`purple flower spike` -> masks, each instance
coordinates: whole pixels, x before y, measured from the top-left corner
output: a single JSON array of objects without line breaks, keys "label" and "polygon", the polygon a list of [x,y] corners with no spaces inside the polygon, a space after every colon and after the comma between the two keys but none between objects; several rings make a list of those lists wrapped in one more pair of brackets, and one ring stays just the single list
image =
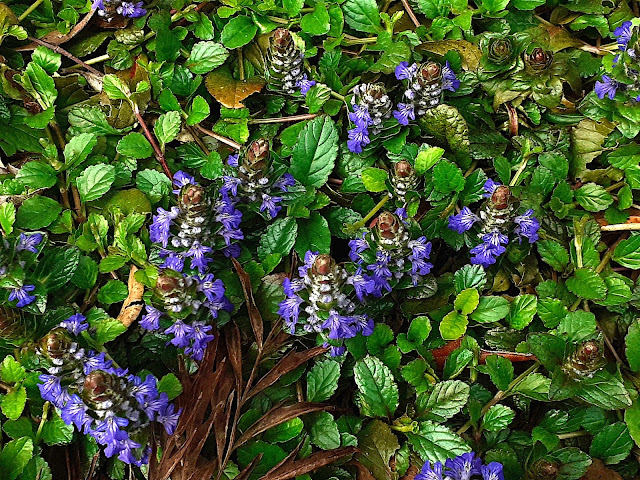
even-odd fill
[{"label": "purple flower spike", "polygon": [[369,144],[370,142],[368,129],[364,126],[356,126],[355,128],[348,131],[348,139],[347,144],[350,151],[354,153],[362,153],[363,147]]},{"label": "purple flower spike", "polygon": [[71,333],[75,335],[79,334],[83,331],[88,330],[89,326],[84,315],[78,313],[69,317],[65,321],[61,322],[59,326],[67,329]]},{"label": "purple flower spike", "polygon": [[131,2],[122,2],[120,6],[117,9],[117,13],[130,18],[137,18],[146,15],[147,10],[143,8],[143,2],[139,2],[135,3]]},{"label": "purple flower spike", "polygon": [[533,210],[529,209],[522,215],[515,218],[514,221],[517,225],[513,232],[519,237],[520,243],[523,237],[527,239],[529,243],[533,243],[539,239],[538,232],[540,225],[539,221],[533,216]]},{"label": "purple flower spike", "polygon": [[481,470],[482,462],[480,458],[479,459],[473,451],[469,453],[466,453],[455,458],[447,460],[445,464],[446,468],[449,469],[448,476],[453,480],[470,480],[473,475],[481,475]]},{"label": "purple flower spike", "polygon": [[311,88],[316,85],[316,81],[307,79],[307,74],[304,74],[302,78],[296,82],[296,86],[300,88],[300,92],[303,96],[307,96],[306,95]]},{"label": "purple flower spike", "polygon": [[618,46],[621,51],[625,51],[627,48],[632,35],[632,21],[625,21],[621,26],[617,27],[614,31],[614,36],[617,38]]},{"label": "purple flower spike", "polygon": [[414,478],[414,480],[443,480],[443,466],[441,462],[437,462],[432,465],[428,460],[423,466],[421,470]]},{"label": "purple flower spike", "polygon": [[180,170],[180,171],[176,172],[173,178],[173,184],[175,188],[173,191],[174,194],[178,194],[183,186],[191,184],[194,185],[198,185],[194,177]]},{"label": "purple flower spike", "polygon": [[442,90],[448,90],[454,92],[459,88],[460,84],[460,80],[458,80],[448,61],[446,61],[445,65],[442,69]]},{"label": "purple flower spike", "polygon": [[481,467],[481,472],[484,480],[504,480],[503,468],[502,464],[496,462],[492,462],[487,465]]}]

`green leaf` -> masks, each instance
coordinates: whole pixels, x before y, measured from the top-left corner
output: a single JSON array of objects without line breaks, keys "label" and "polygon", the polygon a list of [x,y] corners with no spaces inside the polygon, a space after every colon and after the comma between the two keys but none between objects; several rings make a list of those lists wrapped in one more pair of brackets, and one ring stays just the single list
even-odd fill
[{"label": "green leaf", "polygon": [[447,427],[428,421],[418,423],[420,428],[415,432],[407,432],[407,436],[415,452],[420,456],[423,461],[440,462],[444,463],[448,459],[469,452],[470,448],[461,437],[452,432]]},{"label": "green leaf", "polygon": [[436,190],[444,194],[450,194],[454,192],[460,192],[464,189],[465,181],[462,172],[458,166],[447,160],[440,160],[434,168],[433,171],[433,184]]},{"label": "green leaf", "polygon": [[162,377],[158,382],[157,387],[159,393],[167,393],[170,401],[178,397],[182,392],[183,388],[180,382],[177,378],[172,372]]},{"label": "green leaf", "polygon": [[363,414],[368,416],[389,417],[393,415],[399,404],[399,397],[398,388],[394,380],[392,372],[377,357],[367,356],[365,358],[357,361],[354,370],[354,378],[359,390],[357,394],[357,402]]},{"label": "green leaf", "polygon": [[509,314],[507,316],[507,321],[511,327],[517,330],[521,330],[531,323],[536,312],[537,308],[537,297],[531,294],[524,294],[518,296],[511,302]]},{"label": "green leaf", "polygon": [[114,74],[108,74],[103,77],[103,92],[111,99],[126,100],[130,98],[131,94],[129,87],[117,76]]},{"label": "green leaf", "polygon": [[[115,128],[109,124],[106,114],[99,107],[79,107],[71,110],[68,117],[69,123],[74,127],[73,129],[82,132],[81,134],[112,135],[121,133],[124,130]],[[65,162],[68,162],[66,151],[65,147]],[[73,142],[77,135],[71,139],[69,143]]]},{"label": "green leaf", "polygon": [[374,419],[367,424],[358,434],[358,448],[359,452],[356,455],[357,460],[372,473],[376,480],[385,480],[393,478],[393,474],[395,470],[391,468],[390,463],[391,459],[400,447],[397,437],[386,423]]},{"label": "green leaf", "polygon": [[57,179],[56,172],[50,164],[38,161],[32,161],[25,164],[18,172],[15,178],[21,181],[25,185],[34,189],[49,188],[57,183]]},{"label": "green leaf", "polygon": [[116,148],[117,152],[125,156],[136,159],[142,159],[151,157],[153,154],[153,149],[151,145],[144,135],[138,132],[134,132],[128,134],[119,141]]},{"label": "green leaf", "polygon": [[590,338],[597,329],[597,325],[595,316],[593,313],[580,310],[572,312],[569,312],[560,322],[557,329],[557,335],[567,341],[576,343]]},{"label": "green leaf", "polygon": [[206,101],[202,96],[198,95],[194,99],[187,111],[188,116],[186,122],[189,125],[195,125],[201,122],[208,117],[210,113],[210,109],[209,105]]},{"label": "green leaf", "polygon": [[640,234],[636,234],[627,239],[621,241],[616,247],[612,259],[624,267],[635,269],[640,269]]},{"label": "green leaf", "polygon": [[380,17],[377,4],[375,0],[347,0],[343,5],[343,12],[346,23],[352,28],[361,32],[372,33],[376,33],[381,30],[380,23]]},{"label": "green leaf", "polygon": [[24,201],[17,212],[15,226],[24,229],[35,230],[49,226],[58,216],[62,211],[62,206],[57,202],[50,198],[42,196],[35,196]]},{"label": "green leaf", "polygon": [[222,32],[221,39],[222,43],[228,48],[232,49],[241,47],[249,43],[253,39],[257,32],[258,28],[250,17],[241,15],[231,19],[225,26]]},{"label": "green leaf", "polygon": [[379,192],[387,190],[386,182],[388,178],[388,174],[385,170],[377,168],[371,167],[366,167],[362,172],[362,181],[366,189],[371,192]]},{"label": "green leaf", "polygon": [[632,406],[625,410],[624,418],[628,428],[631,436],[636,444],[640,446],[640,400],[635,399]]},{"label": "green leaf", "polygon": [[470,288],[464,290],[458,294],[454,302],[454,308],[463,314],[467,315],[471,313],[478,307],[480,298],[478,290],[474,288]]},{"label": "green leaf", "polygon": [[415,160],[415,170],[419,175],[423,174],[439,161],[444,153],[444,149],[437,147],[430,147],[420,151],[417,156]]},{"label": "green leaf", "polygon": [[41,434],[42,434],[42,438],[47,445],[61,445],[71,443],[73,437],[74,429],[74,425],[68,425],[56,414],[54,414],[53,418],[49,419],[44,425]]},{"label": "green leaf", "polygon": [[533,10],[538,7],[545,4],[545,0],[513,0],[513,6],[518,10]]},{"label": "green leaf", "polygon": [[338,151],[338,132],[332,119],[326,116],[321,116],[315,118],[305,125],[294,148],[291,163],[291,172],[296,180],[304,185],[318,188],[326,182],[335,165]]},{"label": "green leaf", "polygon": [[413,319],[409,327],[407,335],[407,339],[411,342],[418,344],[422,344],[428,337],[432,329],[431,322],[427,316],[420,316]]},{"label": "green leaf", "polygon": [[609,425],[607,425],[594,436],[590,448],[589,454],[593,457],[599,458],[606,464],[616,464],[625,459],[630,453],[634,443],[626,424],[621,422],[619,422]]},{"label": "green leaf", "polygon": [[625,350],[628,363],[632,371],[636,372],[640,372],[640,320],[635,320],[629,327],[625,340],[626,350]]},{"label": "green leaf", "polygon": [[136,182],[138,189],[148,196],[153,203],[160,201],[164,197],[168,195],[172,190],[172,184],[170,179],[164,174],[155,170],[148,169],[139,172],[136,178]]},{"label": "green leaf", "polygon": [[510,408],[506,406],[497,404],[491,407],[484,416],[482,425],[485,430],[495,432],[502,430],[508,427],[515,417],[515,412]]},{"label": "green leaf", "polygon": [[468,316],[454,311],[447,314],[442,320],[439,326],[439,330],[441,335],[444,340],[455,340],[461,337],[466,332],[468,324]]},{"label": "green leaf", "polygon": [[331,235],[327,221],[320,213],[315,211],[310,214],[309,219],[300,219],[296,222],[298,223],[297,236],[295,244],[295,250],[302,259],[307,251],[317,251],[320,253],[330,253],[331,239]]},{"label": "green leaf", "polygon": [[263,434],[263,438],[266,442],[273,443],[280,443],[287,442],[298,436],[302,431],[304,427],[304,423],[301,419],[296,417],[269,429]]},{"label": "green leaf", "polygon": [[457,294],[468,288],[474,288],[481,289],[484,287],[486,280],[486,273],[481,265],[466,265],[454,273],[454,281],[456,292]]},{"label": "green leaf", "polygon": [[160,116],[154,126],[154,132],[160,143],[160,147],[163,148],[168,143],[175,139],[180,131],[181,125],[181,120],[180,113],[175,111],[170,111]]},{"label": "green leaf", "polygon": [[596,212],[604,210],[613,203],[613,198],[611,194],[607,192],[604,188],[594,183],[587,183],[575,191],[575,200],[586,210],[592,212]]},{"label": "green leaf", "polygon": [[53,291],[67,285],[73,277],[79,263],[80,255],[80,251],[75,247],[58,247],[47,249],[45,254],[38,264],[33,274],[34,279],[43,285],[47,292]]},{"label": "green leaf", "polygon": [[15,383],[20,382],[25,379],[26,374],[26,370],[20,363],[16,361],[14,357],[8,354],[4,359],[0,365],[0,376],[4,382],[9,383]]},{"label": "green leaf", "polygon": [[283,449],[276,445],[269,444],[262,441],[255,441],[238,448],[237,453],[238,463],[241,468],[247,467],[258,455],[263,454],[262,458],[257,464],[253,472],[256,477],[249,478],[258,478],[266,474],[268,471],[286,458],[288,454]]},{"label": "green leaf", "polygon": [[42,46],[38,46],[34,51],[32,55],[32,61],[44,69],[47,73],[52,74],[56,72],[60,68],[61,64],[61,55],[46,47]]},{"label": "green leaf", "polygon": [[475,321],[481,323],[489,323],[496,322],[504,318],[510,312],[510,306],[508,301],[506,298],[498,296],[487,296],[479,299],[478,307],[471,313],[470,318]]},{"label": "green leaf", "polygon": [[19,387],[2,396],[1,405],[2,413],[11,420],[15,420],[19,418],[23,411],[26,404],[27,396],[26,388],[23,386],[19,386]]},{"label": "green leaf", "polygon": [[598,274],[592,270],[587,268],[581,268],[574,271],[574,276],[570,277],[566,282],[567,289],[579,297],[591,300],[595,300],[604,299],[607,291],[606,284]]},{"label": "green leaf", "polygon": [[526,377],[514,387],[513,391],[530,398],[540,401],[547,401],[549,398],[549,391],[551,383],[551,380],[543,375],[538,373],[534,373],[529,375]]},{"label": "green leaf", "polygon": [[258,256],[262,262],[271,254],[277,253],[284,257],[289,254],[296,241],[298,226],[295,218],[289,217],[285,218],[279,218],[269,225],[260,239],[260,244],[258,247]]},{"label": "green leaf", "polygon": [[514,378],[514,368],[510,360],[497,355],[489,355],[486,359],[486,366],[492,382],[499,390],[506,391]]},{"label": "green leaf", "polygon": [[632,402],[628,392],[619,378],[619,373],[615,376],[606,370],[599,370],[591,377],[583,378],[579,397],[588,402],[603,409],[610,410],[622,409],[631,406]]},{"label": "green leaf", "polygon": [[64,148],[65,168],[70,169],[80,165],[89,155],[97,143],[98,139],[94,133],[82,133],[71,138]]},{"label": "green leaf", "polygon": [[327,412],[319,412],[313,416],[312,422],[310,426],[309,432],[311,443],[322,449],[328,450],[340,447],[340,433],[333,416]]},{"label": "green leaf", "polygon": [[24,437],[7,443],[0,454],[0,477],[4,480],[16,480],[33,455],[33,442],[31,438]]},{"label": "green leaf", "polygon": [[10,202],[6,202],[0,205],[0,225],[5,235],[9,235],[12,233],[14,224],[16,219],[16,209],[14,204]]},{"label": "green leaf", "polygon": [[322,1],[320,1],[315,4],[313,12],[305,14],[300,21],[300,28],[306,33],[310,35],[323,35],[330,31],[330,19],[326,4]]},{"label": "green leaf", "polygon": [[438,422],[444,422],[459,413],[467,403],[469,398],[470,388],[466,383],[456,380],[449,380],[437,383],[429,395],[422,395],[417,398],[417,406],[420,412],[419,418],[422,420],[432,420]]},{"label": "green leaf", "polygon": [[338,388],[338,381],[340,377],[340,363],[330,360],[325,360],[315,364],[307,374],[307,401],[312,402],[322,402],[328,400]]},{"label": "green leaf", "polygon": [[71,280],[72,283],[78,287],[84,289],[88,289],[93,287],[97,281],[98,269],[98,264],[91,258],[87,256],[81,256],[79,260],[78,266]]},{"label": "green leaf", "polygon": [[[194,45],[188,60],[184,63],[192,73],[199,74],[204,74],[209,72],[223,64],[230,54],[221,44],[210,41],[199,42]],[[247,17],[235,17],[230,23],[239,18],[249,18]],[[255,35],[255,29],[252,36],[249,40]],[[237,48],[228,45],[224,42],[230,48]],[[225,34],[226,26],[223,35],[223,39]]]},{"label": "green leaf", "polygon": [[108,305],[115,303],[122,302],[128,295],[128,289],[126,284],[121,281],[111,279],[98,291],[97,300],[101,303]]},{"label": "green leaf", "polygon": [[294,17],[299,15],[300,11],[304,5],[304,0],[283,0],[283,6],[286,12],[290,17]]},{"label": "green leaf", "polygon": [[568,447],[553,452],[549,456],[552,462],[559,464],[560,466],[558,473],[557,479],[562,480],[578,480],[585,474],[592,461],[588,455],[577,448],[573,447]]},{"label": "green leaf", "polygon": [[109,191],[116,178],[116,173],[114,165],[100,164],[89,166],[76,180],[81,199],[86,202],[98,199]]},{"label": "green leaf", "polygon": [[640,146],[634,143],[631,144],[619,146],[612,151],[607,155],[607,159],[613,167],[624,170],[638,165],[640,161]]},{"label": "green leaf", "polygon": [[544,261],[548,264],[555,270],[559,272],[563,272],[569,264],[569,253],[564,247],[554,240],[539,240],[536,244],[540,255]]}]

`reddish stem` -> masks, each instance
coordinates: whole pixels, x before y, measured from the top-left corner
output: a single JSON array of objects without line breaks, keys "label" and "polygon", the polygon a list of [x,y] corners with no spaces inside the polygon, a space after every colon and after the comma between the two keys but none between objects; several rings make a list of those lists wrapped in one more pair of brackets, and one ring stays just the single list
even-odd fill
[{"label": "reddish stem", "polygon": [[154,149],[155,155],[162,167],[164,172],[169,179],[173,181],[173,176],[167,164],[163,154],[153,136],[149,130],[144,120],[137,107],[138,106],[134,106],[134,110],[136,117],[142,128],[146,138],[148,139]]}]

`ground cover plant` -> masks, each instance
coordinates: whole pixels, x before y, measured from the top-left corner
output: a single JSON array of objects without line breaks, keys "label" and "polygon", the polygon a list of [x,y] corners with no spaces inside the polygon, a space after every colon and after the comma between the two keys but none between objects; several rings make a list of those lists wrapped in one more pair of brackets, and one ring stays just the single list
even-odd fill
[{"label": "ground cover plant", "polygon": [[640,478],[640,202],[640,48],[640,14],[637,0],[223,0],[219,1],[5,0],[0,13],[0,479],[296,480],[615,480]]}]

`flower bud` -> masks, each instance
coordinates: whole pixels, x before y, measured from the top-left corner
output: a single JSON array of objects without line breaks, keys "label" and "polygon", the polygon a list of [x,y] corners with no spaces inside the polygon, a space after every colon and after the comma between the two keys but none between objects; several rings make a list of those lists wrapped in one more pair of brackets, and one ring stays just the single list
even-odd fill
[{"label": "flower bud", "polygon": [[511,37],[505,37],[503,38],[492,38],[487,45],[487,56],[488,60],[497,65],[504,65],[508,63],[512,60],[515,48]]},{"label": "flower bud", "polygon": [[275,31],[271,41],[272,48],[280,52],[288,52],[294,45],[294,41],[290,31],[285,28],[279,28],[275,30]]},{"label": "flower bud", "polygon": [[39,353],[43,355],[45,358],[54,359],[54,360],[62,358],[69,352],[71,348],[72,340],[64,328],[55,328],[49,332],[46,336],[41,339],[38,346]]},{"label": "flower bud", "polygon": [[206,194],[204,189],[202,186],[190,184],[186,184],[182,189],[180,193],[180,207],[184,208],[188,208],[192,206],[196,206],[201,205],[204,201]]},{"label": "flower bud", "polygon": [[490,203],[493,208],[497,210],[502,210],[506,209],[513,204],[515,200],[511,193],[510,188],[505,185],[499,185],[494,191],[490,198]]},{"label": "flower bud", "polygon": [[525,53],[524,58],[526,69],[529,73],[536,74],[540,74],[549,68],[553,61],[553,53],[549,51],[546,51],[538,47],[532,50],[529,54]]},{"label": "flower bud", "polygon": [[394,165],[391,177],[391,183],[394,188],[396,196],[403,202],[404,198],[408,191],[414,190],[417,186],[419,179],[416,175],[414,169],[410,163],[405,160],[402,160],[394,164]]},{"label": "flower bud", "polygon": [[540,459],[534,463],[530,469],[528,478],[531,480],[552,480],[556,479],[559,473],[559,465],[555,462],[548,460],[544,459]]},{"label": "flower bud", "polygon": [[82,396],[83,400],[89,404],[100,404],[109,401],[113,394],[113,385],[114,383],[112,375],[100,370],[94,370],[85,377],[83,384]]},{"label": "flower bud", "polygon": [[604,355],[602,342],[598,340],[588,340],[583,342],[569,358],[565,362],[562,368],[569,375],[575,378],[584,377],[591,377],[597,371],[603,368],[606,362]]},{"label": "flower bud", "polygon": [[416,75],[417,80],[421,87],[426,87],[435,84],[440,83],[442,79],[442,70],[441,66],[437,63],[429,61],[419,66],[418,71]]},{"label": "flower bud", "polygon": [[318,255],[313,264],[311,270],[312,274],[317,275],[328,275],[332,273],[336,266],[336,262],[330,255],[326,254]]}]

